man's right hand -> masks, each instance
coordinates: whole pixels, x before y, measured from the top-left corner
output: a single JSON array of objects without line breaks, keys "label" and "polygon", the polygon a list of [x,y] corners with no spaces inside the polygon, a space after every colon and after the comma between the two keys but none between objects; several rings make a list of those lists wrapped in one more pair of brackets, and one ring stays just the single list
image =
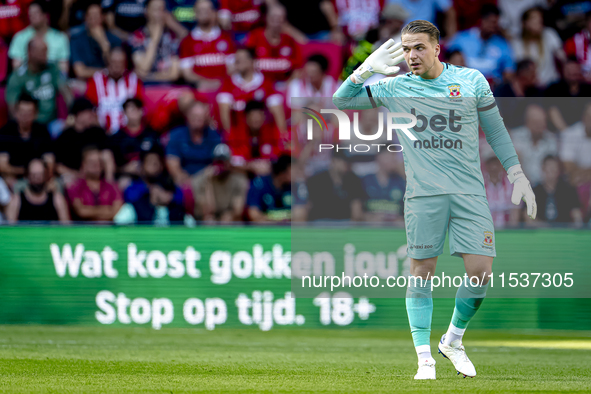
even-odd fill
[{"label": "man's right hand", "polygon": [[386,75],[394,74],[400,71],[400,67],[395,66],[404,60],[403,51],[401,42],[395,43],[393,39],[389,39],[370,55],[361,66],[356,69],[353,73],[354,79],[353,83],[362,83],[375,73]]}]

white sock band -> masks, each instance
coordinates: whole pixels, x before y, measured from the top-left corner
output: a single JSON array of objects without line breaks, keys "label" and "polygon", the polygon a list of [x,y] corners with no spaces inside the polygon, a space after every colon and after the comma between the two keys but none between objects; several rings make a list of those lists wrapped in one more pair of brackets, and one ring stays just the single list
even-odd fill
[{"label": "white sock band", "polygon": [[466,328],[459,328],[450,323],[450,325],[448,329],[448,332],[458,336],[463,336],[466,330]]},{"label": "white sock band", "polygon": [[430,353],[430,345],[422,345],[415,347],[415,349],[417,353],[417,355],[421,353]]}]

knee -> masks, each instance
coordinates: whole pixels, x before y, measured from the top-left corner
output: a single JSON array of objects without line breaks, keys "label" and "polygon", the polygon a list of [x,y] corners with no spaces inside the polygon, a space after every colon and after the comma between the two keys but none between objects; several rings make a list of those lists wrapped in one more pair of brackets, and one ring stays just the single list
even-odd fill
[{"label": "knee", "polygon": [[427,259],[421,259],[423,260],[415,259],[411,259],[411,263],[410,272],[412,276],[419,277],[423,279],[429,280],[435,273],[436,263],[436,259],[432,258]]}]

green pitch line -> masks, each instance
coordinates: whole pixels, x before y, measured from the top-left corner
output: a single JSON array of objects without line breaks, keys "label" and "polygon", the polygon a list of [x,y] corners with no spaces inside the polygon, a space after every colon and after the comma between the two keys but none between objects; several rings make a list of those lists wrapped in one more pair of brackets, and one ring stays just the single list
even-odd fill
[{"label": "green pitch line", "polygon": [[[186,393],[190,392],[243,393],[410,393],[443,392],[450,393],[591,392],[591,332],[547,332],[532,334],[490,331],[467,331],[464,343],[479,375],[473,379],[459,378],[448,361],[436,354],[438,381],[412,381],[416,368],[416,359],[409,332],[403,331],[319,330],[294,330],[280,329],[269,332],[221,329],[211,332],[195,329],[165,329],[158,331],[141,328],[100,328],[37,326],[0,326],[0,392],[89,393]],[[441,332],[433,332],[433,338],[439,337]]]}]

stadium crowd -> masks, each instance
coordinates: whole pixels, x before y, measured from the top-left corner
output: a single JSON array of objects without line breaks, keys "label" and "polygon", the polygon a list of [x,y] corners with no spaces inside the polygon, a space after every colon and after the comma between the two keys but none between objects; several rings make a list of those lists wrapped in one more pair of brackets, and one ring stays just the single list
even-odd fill
[{"label": "stadium crowd", "polygon": [[[351,72],[382,42],[397,35],[404,24],[413,19],[426,19],[441,28],[442,61],[480,70],[491,84],[524,169],[533,185],[538,204],[538,219],[534,222],[510,202],[511,190],[505,171],[481,134],[481,158],[486,191],[496,227],[557,223],[588,224],[591,217],[591,106],[586,98],[591,97],[591,0],[276,0],[0,0],[0,75],[2,96],[0,106],[0,222],[39,221],[79,221],[153,224],[244,221],[273,222],[336,220],[403,224],[404,170],[400,155],[388,154],[317,153],[314,148],[319,142],[334,143],[334,125],[315,130],[313,140],[308,140],[300,103],[319,109]],[[362,131],[374,131],[380,109],[363,111],[360,121]]]}]

